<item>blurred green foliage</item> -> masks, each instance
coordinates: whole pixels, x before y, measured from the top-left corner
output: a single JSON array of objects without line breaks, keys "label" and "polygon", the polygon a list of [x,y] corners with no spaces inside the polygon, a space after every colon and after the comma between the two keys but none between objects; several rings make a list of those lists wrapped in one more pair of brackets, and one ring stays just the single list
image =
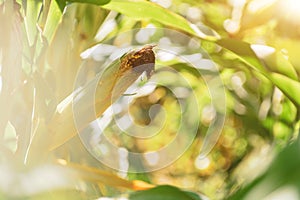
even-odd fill
[{"label": "blurred green foliage", "polygon": [[[98,0],[80,1],[50,0],[42,1],[0,0],[0,111],[0,143],[0,198],[51,199],[95,199],[103,197],[138,199],[261,199],[265,198],[300,199],[299,184],[300,175],[299,157],[300,95],[300,61],[298,56],[300,49],[300,30],[299,15],[294,8],[300,8],[298,2],[280,0],[268,1],[249,0],[245,1],[207,0],[159,0],[155,1],[137,0]],[[195,40],[205,52],[201,52],[204,62],[215,61],[224,84],[226,97],[226,118],[220,137],[211,152],[203,159],[199,159],[199,150],[205,140],[205,134],[213,120],[211,108],[212,100],[205,81],[214,81],[214,72],[204,69],[201,74],[186,62],[175,57],[170,59],[157,55],[157,72],[167,66],[175,70],[189,83],[197,97],[197,104],[201,113],[190,113],[199,119],[200,124],[192,144],[177,160],[167,167],[152,172],[138,173],[119,173],[102,164],[91,155],[82,144],[78,136],[72,138],[72,130],[63,129],[67,139],[61,135],[54,137],[58,126],[66,126],[74,123],[72,117],[67,121],[60,121],[56,118],[58,105],[65,100],[73,91],[78,72],[84,68],[83,84],[94,79],[111,54],[102,59],[91,53],[84,58],[83,53],[106,42],[112,46],[134,46],[138,44],[135,31],[141,28],[152,28],[156,30],[145,43],[151,43],[162,38],[168,38],[172,42],[188,47],[188,40],[172,41],[175,37],[164,32],[162,28],[166,28],[184,33]],[[174,137],[180,122],[180,105],[178,99],[169,89],[178,86],[179,81],[162,73],[156,78],[168,86],[158,85],[149,93],[134,98],[128,109],[136,124],[147,125],[154,119],[165,118],[166,122],[159,135],[151,141],[133,138],[124,133],[116,134],[115,126],[109,126],[105,134],[112,143],[123,146],[129,151],[147,152],[155,150],[168,144]],[[161,105],[165,112],[160,111],[151,116],[151,107],[155,104]],[[197,52],[183,52],[188,55]],[[186,105],[192,104],[188,98]]]}]

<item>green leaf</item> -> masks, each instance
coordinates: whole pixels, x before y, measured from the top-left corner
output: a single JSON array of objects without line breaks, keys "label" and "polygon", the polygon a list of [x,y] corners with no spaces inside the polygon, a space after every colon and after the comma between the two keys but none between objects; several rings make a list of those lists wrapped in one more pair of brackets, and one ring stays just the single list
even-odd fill
[{"label": "green leaf", "polygon": [[49,10],[46,21],[45,26],[43,33],[44,35],[47,39],[49,43],[51,42],[58,27],[62,19],[63,11],[65,2],[62,0],[52,0],[50,4]]},{"label": "green leaf", "polygon": [[262,72],[264,71],[264,67],[263,65],[257,57],[253,50],[251,48],[250,44],[239,40],[227,38],[225,39],[221,39],[216,42],[218,44],[224,48],[236,54],[241,61],[242,61],[253,68],[254,69],[259,71]]},{"label": "green leaf", "polygon": [[186,19],[179,15],[154,3],[148,1],[142,0],[112,0],[111,2],[103,6],[103,8],[116,11],[130,17],[145,19],[151,19],[160,22],[160,23],[186,32],[201,38],[209,40],[215,40],[215,37],[209,36],[205,34],[198,29],[193,27],[194,25],[187,21]]},{"label": "green leaf", "polygon": [[271,73],[269,77],[272,82],[287,96],[295,103],[297,103],[299,106],[300,104],[300,92],[299,94],[300,88],[300,82],[293,80],[281,74],[275,73]]},{"label": "green leaf", "polygon": [[110,2],[110,0],[68,0],[68,2],[72,2],[83,3],[91,4],[100,5],[104,5]]},{"label": "green leaf", "polygon": [[[78,40],[78,46],[82,47],[83,48],[78,50],[82,51],[91,46],[92,43],[94,43],[94,38],[103,22],[105,19],[108,13],[108,11],[103,9],[102,7],[95,5],[85,3],[87,4],[83,4],[77,5],[76,12],[75,16],[78,21],[75,26],[75,32],[80,36]],[[73,16],[70,20],[70,21],[75,20]],[[85,43],[85,45],[82,44]]]},{"label": "green leaf", "polygon": [[[266,62],[267,65],[271,67],[272,70],[287,76],[288,77],[294,80],[298,80],[298,76],[296,71],[294,67],[290,62],[290,61],[285,58],[281,52],[276,51],[276,52],[268,57],[269,62]],[[266,61],[265,58],[264,60]]]},{"label": "green leaf", "polygon": [[251,47],[257,56],[259,58],[263,61],[268,71],[275,72],[282,74],[294,80],[298,80],[298,76],[296,71],[294,67],[289,61],[289,60],[285,58],[283,54],[279,51],[272,47],[263,45],[251,45]]},{"label": "green leaf", "polygon": [[[252,49],[250,44],[245,42],[233,39],[222,39],[215,42],[224,48],[234,53],[240,60],[260,73],[270,80],[274,84],[288,97],[296,104],[300,105],[300,97],[299,93],[300,89],[300,84],[297,80],[297,75],[292,65],[286,60],[277,53],[272,54],[269,56],[264,56],[260,55],[261,61]],[[264,61],[265,65],[261,62]]]},{"label": "green leaf", "polygon": [[[37,25],[38,17],[42,7],[42,1],[40,0],[29,0],[25,2],[26,4],[26,17],[24,18],[25,26],[27,34],[28,41],[30,46],[32,46],[34,43],[37,36],[38,31],[37,30]],[[23,8],[25,6],[24,4]]]},{"label": "green leaf", "polygon": [[286,123],[289,124],[291,124],[295,122],[297,115],[297,107],[290,101],[284,101],[282,105],[283,106],[282,108],[282,112],[280,116],[280,119]]},{"label": "green leaf", "polygon": [[3,137],[4,141],[4,145],[10,150],[12,151],[10,152],[16,152],[17,148],[17,134],[14,126],[9,122],[8,122],[5,129],[4,138]]},{"label": "green leaf", "polygon": [[129,200],[154,200],[152,199],[159,200],[201,200],[201,198],[196,194],[191,192],[183,191],[178,188],[171,186],[167,185],[163,185],[144,191],[139,191],[131,194],[129,198]]}]

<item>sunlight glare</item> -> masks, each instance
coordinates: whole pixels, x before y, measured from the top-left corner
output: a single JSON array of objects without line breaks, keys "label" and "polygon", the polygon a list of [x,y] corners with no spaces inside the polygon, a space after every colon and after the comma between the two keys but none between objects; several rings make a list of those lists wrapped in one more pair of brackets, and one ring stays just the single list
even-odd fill
[{"label": "sunlight glare", "polygon": [[195,163],[194,163],[196,167],[197,168],[201,170],[203,170],[207,169],[210,165],[210,159],[208,157],[202,158],[201,159],[199,155],[195,160]]},{"label": "sunlight glare", "polygon": [[144,157],[147,162],[150,166],[154,166],[154,165],[158,164],[159,158],[159,154],[156,152],[149,152],[145,154],[144,153]]},{"label": "sunlight glare", "polygon": [[299,22],[300,16],[300,11],[299,13],[300,7],[300,1],[298,0],[283,0],[285,1],[280,1],[279,4],[278,9],[279,7],[279,15],[280,15],[284,18],[291,21],[296,24],[300,24],[300,20]]},{"label": "sunlight glare", "polygon": [[258,12],[272,5],[277,1],[275,0],[254,0],[250,2],[247,7],[248,11],[249,12],[253,14]]}]

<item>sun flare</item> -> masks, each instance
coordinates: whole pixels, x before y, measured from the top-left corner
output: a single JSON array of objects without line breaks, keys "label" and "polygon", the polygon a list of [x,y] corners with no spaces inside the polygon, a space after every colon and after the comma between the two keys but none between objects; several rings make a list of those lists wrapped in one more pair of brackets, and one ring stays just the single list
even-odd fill
[{"label": "sun flare", "polygon": [[300,25],[300,0],[281,0],[279,1],[278,10],[278,15],[287,20],[293,23],[298,24]]}]

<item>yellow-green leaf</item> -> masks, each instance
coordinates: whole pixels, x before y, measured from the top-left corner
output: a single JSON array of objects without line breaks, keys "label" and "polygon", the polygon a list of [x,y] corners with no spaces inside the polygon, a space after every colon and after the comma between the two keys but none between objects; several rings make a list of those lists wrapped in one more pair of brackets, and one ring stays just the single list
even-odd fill
[{"label": "yellow-green leaf", "polygon": [[278,88],[282,90],[282,92],[290,98],[293,102],[298,104],[299,106],[300,104],[300,92],[299,94],[300,88],[300,82],[293,80],[281,74],[275,73],[271,73],[270,75],[270,79]]},{"label": "yellow-green leaf", "polygon": [[211,36],[206,35],[200,30],[181,16],[177,14],[154,3],[148,1],[142,0],[112,0],[111,2],[101,7],[106,9],[113,10],[128,16],[136,18],[147,19],[151,19],[159,22],[163,24],[186,32],[201,38],[204,39],[215,40],[215,38]]}]

